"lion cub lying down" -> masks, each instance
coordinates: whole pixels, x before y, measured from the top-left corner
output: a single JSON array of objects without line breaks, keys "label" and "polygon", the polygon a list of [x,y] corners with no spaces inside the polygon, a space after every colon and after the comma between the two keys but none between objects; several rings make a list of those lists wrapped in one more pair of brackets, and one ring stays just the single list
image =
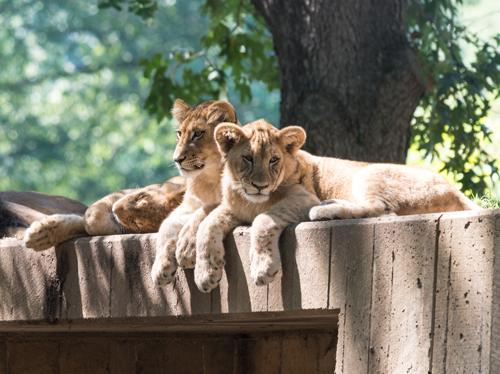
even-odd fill
[{"label": "lion cub lying down", "polygon": [[200,226],[196,238],[196,254],[195,281],[200,291],[209,292],[219,284],[224,264],[223,238],[236,226],[243,223],[252,223],[250,256],[251,260],[251,275],[256,285],[265,285],[272,280],[281,267],[278,240],[283,229],[291,223],[307,220],[370,217],[393,213],[400,215],[431,212],[476,209],[480,209],[441,176],[425,169],[393,164],[373,164],[316,156],[300,150],[306,139],[306,133],[301,127],[291,126],[280,130],[263,120],[259,120],[242,127],[226,123],[219,124],[215,130],[214,136],[225,163],[222,179],[222,203],[210,213]]},{"label": "lion cub lying down", "polygon": [[88,207],[83,216],[78,214],[56,214],[48,215],[32,223],[24,234],[24,242],[26,247],[39,251],[44,250],[70,239],[81,236],[92,235],[108,235],[128,233],[141,233],[156,232],[160,226],[161,222],[181,203],[185,190],[185,183],[184,178],[176,176],[161,184],[154,184],[141,188],[118,191],[105,196]]}]

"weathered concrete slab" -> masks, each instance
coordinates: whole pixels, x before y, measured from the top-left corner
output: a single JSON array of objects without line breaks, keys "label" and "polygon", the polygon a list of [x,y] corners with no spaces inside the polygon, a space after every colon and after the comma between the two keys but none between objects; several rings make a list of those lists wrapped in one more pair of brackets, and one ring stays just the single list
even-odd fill
[{"label": "weathered concrete slab", "polygon": [[371,295],[372,291],[373,261],[374,233],[374,223],[366,223],[354,225],[349,220],[332,226],[330,272],[329,308],[340,310],[338,331],[339,341],[337,349],[336,372],[341,373],[364,373],[368,371],[368,366],[370,335],[370,321],[372,301]]},{"label": "weathered concrete slab", "polygon": [[493,275],[492,316],[491,325],[492,323],[491,336],[491,342],[490,369],[491,373],[500,372],[500,339],[498,338],[500,335],[500,262],[497,257],[500,252],[500,217],[498,214],[495,218],[495,229],[494,246],[495,260],[493,264]]},{"label": "weathered concrete slab", "polygon": [[284,231],[279,242],[282,264],[282,272],[277,275],[275,280],[268,287],[268,311],[280,311],[310,309],[327,309],[328,304],[330,247],[331,233],[331,222],[305,222],[288,228]]},{"label": "weathered concrete slab", "polygon": [[36,253],[23,247],[21,241],[14,239],[1,239],[0,244],[0,321],[24,321],[41,320],[52,321],[59,316],[59,298],[61,290],[61,283],[56,271],[57,261],[55,251],[51,250],[40,253]]},{"label": "weathered concrete slab", "polygon": [[[208,295],[199,292],[194,283],[192,270],[179,271],[173,284],[161,289],[153,285],[149,274],[153,259],[155,234],[82,238],[63,244],[55,250],[39,253],[25,249],[16,241],[0,240],[0,333],[25,332],[90,332],[179,333],[183,332],[214,333],[271,332],[290,330],[336,330],[338,321],[338,343],[314,338],[242,342],[232,348],[246,350],[282,370],[290,365],[308,371],[310,362],[298,361],[294,352],[300,352],[303,358],[323,351],[330,356],[332,343],[336,348],[336,373],[452,373],[459,372],[496,373],[500,370],[500,210],[322,222],[307,222],[287,228],[280,239],[283,273],[268,287],[258,287],[252,284],[249,274],[249,228],[237,228],[226,240],[226,266],[220,288]],[[133,353],[140,355],[142,362],[154,365],[159,356],[168,361],[164,350],[147,345],[144,349],[135,346]],[[114,343],[99,350],[112,358],[133,348]],[[0,342],[0,368],[5,365],[8,348]],[[279,362],[265,354],[266,347],[283,355]],[[123,362],[106,359],[110,366],[129,367]],[[210,351],[210,357],[217,357],[217,351]],[[40,367],[53,364],[40,361]]]},{"label": "weathered concrete slab", "polygon": [[280,333],[272,336],[264,334],[207,336],[209,335],[168,336],[99,336],[95,335],[61,336],[15,336],[2,339],[0,343],[6,353],[0,360],[0,374],[19,374],[88,373],[133,374],[137,373],[168,374],[232,374],[237,373],[260,374],[302,374],[306,373],[329,374],[333,372],[335,360],[336,334],[331,331],[319,331],[315,332],[296,332]]},{"label": "weathered concrete slab", "polygon": [[219,313],[263,312],[267,310],[267,287],[259,287],[253,284],[250,274],[250,256],[249,252],[250,242],[250,237],[248,228],[241,227],[236,229],[226,238],[225,245],[225,256],[226,264],[220,286],[211,293],[212,301],[212,313]]},{"label": "weathered concrete slab", "polygon": [[381,223],[375,226],[374,251],[374,270],[371,321],[370,347],[374,347],[369,357],[370,370],[375,373],[407,372],[416,373],[427,373],[429,369],[422,360],[427,357],[430,350],[432,330],[432,317],[434,286],[434,258],[436,250],[436,220],[431,218],[426,220]]},{"label": "weathered concrete slab", "polygon": [[[490,373],[491,341],[491,322],[495,307],[493,300],[494,261],[496,256],[500,256],[495,238],[498,216],[483,214],[474,216],[452,217],[443,216],[439,223],[439,240],[435,314],[434,345],[432,367],[432,373],[449,373],[459,366],[464,372],[479,373]],[[500,339],[497,335],[493,340]]]}]

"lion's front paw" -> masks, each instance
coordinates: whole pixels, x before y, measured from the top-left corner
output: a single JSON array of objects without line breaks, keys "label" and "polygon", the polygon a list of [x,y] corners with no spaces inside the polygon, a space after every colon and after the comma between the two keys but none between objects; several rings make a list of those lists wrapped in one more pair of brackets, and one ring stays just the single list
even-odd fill
[{"label": "lion's front paw", "polygon": [[321,205],[315,206],[311,208],[309,212],[309,216],[310,220],[315,221],[337,219],[344,219],[353,218],[353,209],[352,204],[346,201],[340,200],[322,201]]},{"label": "lion's front paw", "polygon": [[224,260],[220,259],[219,261],[216,261],[208,259],[201,259],[197,258],[194,274],[195,278],[195,282],[199,290],[207,293],[211,291],[217,287],[219,283],[221,278],[224,265]]},{"label": "lion's front paw", "polygon": [[30,248],[36,251],[41,251],[49,248],[53,246],[53,240],[51,240],[52,232],[50,223],[48,224],[46,218],[45,220],[33,222],[30,226],[26,231],[24,237],[24,243],[27,248]]},{"label": "lion's front paw", "polygon": [[155,259],[152,269],[151,274],[152,279],[155,285],[160,286],[164,286],[172,282],[174,279],[177,267],[177,265],[174,258],[170,259],[166,257],[160,257]]},{"label": "lion's front paw", "polygon": [[54,215],[50,215],[42,219],[43,220],[33,222],[26,231],[24,237],[24,242],[25,246],[36,251],[40,251],[45,250],[82,233],[83,229],[83,217],[76,215],[62,215],[56,214]]},{"label": "lion's front paw", "polygon": [[180,267],[184,269],[194,268],[196,261],[196,231],[190,228],[185,226],[180,232],[175,253],[177,261]]},{"label": "lion's front paw", "polygon": [[251,275],[252,279],[257,286],[263,286],[268,284],[272,282],[276,275],[280,271],[281,265],[279,259],[272,255],[272,253],[268,251],[265,251],[260,253],[256,253],[252,256],[251,267]]}]

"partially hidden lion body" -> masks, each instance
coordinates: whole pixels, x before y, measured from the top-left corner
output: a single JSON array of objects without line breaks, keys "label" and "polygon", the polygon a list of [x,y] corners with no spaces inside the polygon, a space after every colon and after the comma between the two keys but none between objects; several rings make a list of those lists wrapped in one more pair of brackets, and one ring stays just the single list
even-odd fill
[{"label": "partially hidden lion body", "polygon": [[185,183],[184,178],[176,176],[163,183],[150,185],[142,188],[128,189],[111,193],[97,201],[88,207],[83,214],[52,214],[44,216],[32,222],[24,234],[24,242],[27,247],[39,251],[44,250],[76,237],[91,235],[108,235],[130,233],[143,233],[156,232],[164,219],[181,203],[185,190]]},{"label": "partially hidden lion body", "polygon": [[234,227],[243,223],[252,223],[250,256],[251,260],[251,275],[256,285],[264,285],[272,280],[281,267],[278,240],[283,228],[292,223],[307,220],[371,217],[386,214],[410,214],[473,209],[480,209],[443,177],[426,169],[393,164],[374,164],[314,156],[300,149],[305,142],[306,134],[302,128],[295,126],[285,127],[280,131],[262,119],[241,127],[223,123],[215,129],[215,138],[225,161],[221,187],[223,196],[221,204],[209,214],[200,226],[197,237],[195,280],[200,290],[208,292],[218,285],[224,264],[223,238]]},{"label": "partially hidden lion body", "polygon": [[156,253],[151,275],[154,283],[159,286],[163,286],[173,281],[178,266],[185,268],[194,268],[196,257],[196,233],[200,224],[211,210],[219,204],[221,197],[220,183],[223,164],[215,141],[213,136],[215,127],[222,122],[237,123],[235,109],[227,101],[208,101],[195,106],[190,106],[181,100],[176,100],[172,112],[178,123],[177,134],[177,142],[174,154],[174,160],[179,170],[186,180],[186,192],[182,202],[163,222],[160,227],[156,244]]}]

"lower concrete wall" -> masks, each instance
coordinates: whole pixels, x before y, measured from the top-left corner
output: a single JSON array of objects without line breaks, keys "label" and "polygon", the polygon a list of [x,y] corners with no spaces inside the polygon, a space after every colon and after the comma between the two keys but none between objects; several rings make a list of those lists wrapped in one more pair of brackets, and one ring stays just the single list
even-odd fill
[{"label": "lower concrete wall", "polygon": [[112,335],[133,333],[148,334],[169,333],[176,337],[187,332],[205,335],[207,339],[224,332],[233,338],[242,334],[280,334],[308,330],[332,333],[339,327],[335,358],[327,356],[336,373],[500,373],[500,312],[499,263],[496,259],[500,254],[500,210],[310,223],[304,223],[288,228],[280,239],[283,267],[283,275],[267,287],[254,287],[249,278],[249,234],[247,228],[237,228],[226,240],[227,262],[221,286],[209,295],[200,293],[194,285],[192,271],[179,271],[173,284],[161,289],[155,288],[148,275],[152,264],[155,235],[136,235],[82,238],[42,253],[35,253],[19,246],[15,241],[0,241],[0,329],[4,343],[18,334],[75,334],[104,333]]},{"label": "lower concrete wall", "polygon": [[68,335],[64,336],[20,336],[4,338],[0,343],[0,373],[19,374],[54,374],[58,373],[79,374],[126,374],[130,373],[153,374],[245,374],[303,374],[310,373],[325,374],[333,372],[335,364],[336,334],[325,332],[295,332],[270,334],[202,336],[159,336],[149,335],[129,336],[125,335],[111,336]]}]

